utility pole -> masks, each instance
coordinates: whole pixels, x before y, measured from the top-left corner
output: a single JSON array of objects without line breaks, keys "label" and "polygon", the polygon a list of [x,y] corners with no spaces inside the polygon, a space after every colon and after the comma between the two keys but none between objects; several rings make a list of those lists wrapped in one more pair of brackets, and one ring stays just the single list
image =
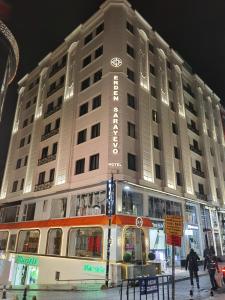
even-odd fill
[{"label": "utility pole", "polygon": [[109,285],[109,269],[110,255],[111,237],[111,231],[112,219],[112,215],[115,214],[115,184],[113,176],[113,174],[112,173],[111,180],[108,180],[107,185],[107,200],[106,211],[106,215],[108,215],[108,228],[107,245],[107,249],[106,268],[106,273],[105,284],[107,288]]}]

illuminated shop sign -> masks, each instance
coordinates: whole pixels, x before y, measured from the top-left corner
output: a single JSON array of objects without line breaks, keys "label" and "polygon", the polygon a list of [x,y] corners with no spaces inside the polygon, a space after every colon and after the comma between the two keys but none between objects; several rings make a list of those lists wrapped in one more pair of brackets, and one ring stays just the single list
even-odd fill
[{"label": "illuminated shop sign", "polygon": [[119,92],[118,94],[119,86],[119,80],[118,75],[114,75],[113,78],[113,107],[112,126],[112,151],[114,155],[117,155],[119,151],[119,136],[118,138],[119,130],[119,105],[118,107],[119,99]]},{"label": "illuminated shop sign", "polygon": [[16,257],[15,262],[18,264],[22,264],[30,266],[38,266],[39,264],[39,259],[36,257],[27,257],[19,255],[17,256]]},{"label": "illuminated shop sign", "polygon": [[103,274],[107,271],[106,270],[104,266],[98,265],[85,264],[83,267],[83,271],[86,272],[96,273]]}]

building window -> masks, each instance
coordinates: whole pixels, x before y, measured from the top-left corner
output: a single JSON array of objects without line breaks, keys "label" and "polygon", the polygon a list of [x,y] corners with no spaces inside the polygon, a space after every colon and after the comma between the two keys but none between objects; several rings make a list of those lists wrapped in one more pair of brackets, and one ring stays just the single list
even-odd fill
[{"label": "building window", "polygon": [[25,109],[28,109],[31,105],[31,101],[28,101],[26,104]]},{"label": "building window", "polygon": [[134,58],[135,57],[134,48],[127,44],[127,54],[128,54],[132,57]]},{"label": "building window", "polygon": [[55,129],[59,129],[60,125],[60,118],[58,118],[57,120],[56,118],[55,125]]},{"label": "building window", "polygon": [[14,181],[13,184],[12,188],[12,192],[16,192],[17,191],[18,181]]},{"label": "building window", "polygon": [[128,169],[135,171],[136,171],[136,155],[130,154],[132,153],[128,153]]},{"label": "building window", "polygon": [[88,44],[92,39],[93,37],[92,33],[88,34],[84,39],[84,45]]},{"label": "building window", "polygon": [[174,156],[176,159],[180,159],[180,155],[179,148],[175,146],[174,149]]},{"label": "building window", "polygon": [[85,90],[87,88],[90,86],[90,78],[87,78],[81,82],[81,91]]},{"label": "building window", "polygon": [[56,228],[52,229],[51,228],[48,232],[47,244],[46,253],[48,255],[60,255],[61,250],[62,236],[62,229]]},{"label": "building window", "polygon": [[83,257],[101,258],[102,256],[103,234],[102,228],[98,227],[94,227],[86,228],[83,227],[79,228],[74,228],[70,229],[69,233],[68,242],[68,251],[67,255],[70,257],[80,257],[85,258]]},{"label": "building window", "polygon": [[133,191],[130,191],[123,189],[122,194],[122,213],[124,214],[140,216],[143,216],[143,197],[142,193],[138,193]]},{"label": "building window", "polygon": [[83,158],[81,159],[76,161],[75,171],[75,175],[81,174],[84,173],[85,169],[85,158]]},{"label": "building window", "polygon": [[35,211],[36,205],[36,203],[32,203],[28,204],[25,204],[23,210],[22,222],[23,221],[27,221],[34,220]]},{"label": "building window", "polygon": [[213,167],[213,171],[214,177],[217,177],[217,172],[215,167]]},{"label": "building window", "polygon": [[30,119],[30,123],[33,123],[34,119],[34,115],[32,115]]},{"label": "building window", "polygon": [[219,188],[216,188],[216,190],[217,198],[220,199],[221,197],[221,193]]},{"label": "building window", "polygon": [[99,57],[103,54],[103,46],[101,46],[95,50],[95,59],[97,59]]},{"label": "building window", "polygon": [[50,123],[45,126],[44,135],[48,134],[49,132],[50,134],[51,128],[51,123]]},{"label": "building window", "polygon": [[16,169],[19,169],[21,166],[22,159],[18,159],[16,165]]},{"label": "building window", "polygon": [[154,110],[152,110],[152,118],[154,122],[159,123],[158,112]]},{"label": "building window", "polygon": [[55,173],[55,169],[54,168],[50,170],[49,178],[49,182],[53,182],[54,180]]},{"label": "building window", "polygon": [[45,171],[40,173],[39,174],[38,181],[38,185],[44,184],[45,180]]},{"label": "building window", "polygon": [[127,21],[126,24],[126,26],[127,30],[133,34],[134,34],[134,28],[132,24]]},{"label": "building window", "polygon": [[93,110],[101,106],[101,95],[99,95],[97,96],[92,99],[92,110]]},{"label": "building window", "polygon": [[91,63],[91,55],[89,55],[83,59],[83,63],[82,66],[83,68],[87,66],[87,65]]},{"label": "building window", "polygon": [[104,29],[104,23],[101,23],[98,27],[97,25],[96,32],[96,36],[101,33]]},{"label": "building window", "polygon": [[89,165],[89,171],[91,171],[99,168],[99,154],[95,154],[95,155],[90,156]]},{"label": "building window", "polygon": [[52,155],[58,154],[57,153],[58,143],[57,142],[53,144],[52,149]]},{"label": "building window", "polygon": [[179,172],[176,172],[176,181],[178,186],[182,186],[181,175]]},{"label": "building window", "polygon": [[174,123],[172,123],[172,130],[174,134],[178,134],[178,132],[177,125]]},{"label": "building window", "polygon": [[201,164],[197,159],[196,161],[196,169],[199,171],[201,171]]},{"label": "building window", "polygon": [[154,96],[152,97],[157,98],[156,92],[156,88],[152,86],[151,87],[151,96]]},{"label": "building window", "polygon": [[204,195],[204,185],[199,183],[198,185],[199,193],[199,194]]},{"label": "building window", "polygon": [[160,144],[159,137],[154,135],[153,137],[154,147],[156,149],[160,150]]},{"label": "building window", "polygon": [[150,64],[150,73],[155,76],[155,67],[154,66]]},{"label": "building window", "polygon": [[87,131],[87,129],[85,129],[79,132],[78,133],[77,140],[77,144],[80,144],[86,141]]},{"label": "building window", "polygon": [[153,53],[154,53],[154,47],[150,42],[149,44],[149,51]]},{"label": "building window", "polygon": [[0,251],[5,251],[7,246],[8,239],[9,233],[8,231],[1,231],[0,234]]},{"label": "building window", "polygon": [[19,232],[17,250],[17,252],[35,253],[39,252],[38,251],[39,238],[40,234],[39,230],[24,230]]},{"label": "building window", "polygon": [[127,102],[128,106],[134,109],[136,109],[136,100],[134,96],[129,94],[127,94]]},{"label": "building window", "polygon": [[85,103],[81,105],[80,106],[79,112],[79,116],[81,116],[87,113],[88,113],[88,102]]},{"label": "building window", "polygon": [[[8,251],[15,251],[16,249],[16,242],[17,234],[10,234],[9,242],[8,247]],[[0,247],[1,249],[1,245]]]},{"label": "building window", "polygon": [[167,68],[170,69],[171,69],[171,63],[167,60],[166,64],[167,62]]},{"label": "building window", "polygon": [[127,122],[128,136],[133,137],[131,138],[136,138],[135,126],[136,125],[130,122]]},{"label": "building window", "polygon": [[24,161],[24,166],[27,166],[28,158],[28,156],[25,156]]},{"label": "building window", "polygon": [[169,89],[172,90],[173,90],[173,86],[171,81],[169,79],[168,83]]},{"label": "building window", "polygon": [[28,124],[28,119],[25,119],[23,122],[23,128],[27,126]]},{"label": "building window", "polygon": [[158,179],[162,179],[161,174],[161,169],[160,165],[156,164],[155,165],[155,170],[156,178]]},{"label": "building window", "polygon": [[47,157],[48,155],[48,147],[44,147],[42,150],[41,159],[43,159]]},{"label": "building window", "polygon": [[20,186],[20,190],[23,190],[24,184],[24,178],[22,178]]},{"label": "building window", "polygon": [[173,101],[170,101],[170,109],[174,112],[175,112],[175,108],[174,103]]},{"label": "building window", "polygon": [[127,69],[127,75],[128,79],[134,82],[135,82],[135,79],[134,72],[128,68]]},{"label": "building window", "polygon": [[100,70],[95,73],[94,74],[93,83],[95,83],[99,81],[100,79],[101,81],[102,75],[102,70]]},{"label": "building window", "polygon": [[27,144],[30,144],[31,139],[31,135],[29,135],[27,140]]},{"label": "building window", "polygon": [[19,146],[20,148],[24,146],[25,144],[25,138],[22,138],[20,141],[20,145]]},{"label": "building window", "polygon": [[91,127],[91,139],[95,138],[99,136],[100,136],[100,123],[98,123],[94,125]]},{"label": "building window", "polygon": [[67,202],[67,198],[59,198],[57,199],[53,199],[51,203],[51,210],[50,217],[53,218],[62,218],[66,217]]},{"label": "building window", "polygon": [[194,138],[193,140],[193,145],[195,149],[199,149],[199,147],[198,140],[197,142]]}]

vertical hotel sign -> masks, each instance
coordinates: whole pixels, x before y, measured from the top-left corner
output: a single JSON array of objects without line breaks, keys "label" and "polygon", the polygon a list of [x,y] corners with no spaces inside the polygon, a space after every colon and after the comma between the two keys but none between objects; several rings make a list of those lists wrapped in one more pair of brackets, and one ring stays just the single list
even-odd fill
[{"label": "vertical hotel sign", "polygon": [[[120,115],[119,106],[120,99],[119,92],[119,78],[118,74],[114,73],[113,74],[113,81],[112,100],[113,101],[112,108],[112,152],[114,156],[118,155],[119,151],[119,113]],[[122,60],[117,57],[115,57],[111,59],[111,65],[115,68],[119,68],[122,64]],[[113,163],[114,166],[117,166],[118,163]]]}]

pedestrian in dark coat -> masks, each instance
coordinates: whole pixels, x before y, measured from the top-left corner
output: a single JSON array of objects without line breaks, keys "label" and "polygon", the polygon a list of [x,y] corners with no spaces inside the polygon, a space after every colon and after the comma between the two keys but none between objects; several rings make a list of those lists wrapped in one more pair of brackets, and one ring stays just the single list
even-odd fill
[{"label": "pedestrian in dark coat", "polygon": [[191,249],[189,254],[187,255],[185,268],[189,270],[190,278],[191,285],[194,286],[193,277],[195,277],[198,289],[200,288],[199,284],[198,267],[198,262],[200,259],[196,252],[192,249]]},{"label": "pedestrian in dark coat", "polygon": [[219,269],[217,260],[216,256],[210,253],[210,254],[205,257],[204,266],[204,271],[206,268],[207,267],[210,278],[211,286],[212,284],[212,289],[215,290],[218,288],[215,278],[216,269],[219,273]]}]

